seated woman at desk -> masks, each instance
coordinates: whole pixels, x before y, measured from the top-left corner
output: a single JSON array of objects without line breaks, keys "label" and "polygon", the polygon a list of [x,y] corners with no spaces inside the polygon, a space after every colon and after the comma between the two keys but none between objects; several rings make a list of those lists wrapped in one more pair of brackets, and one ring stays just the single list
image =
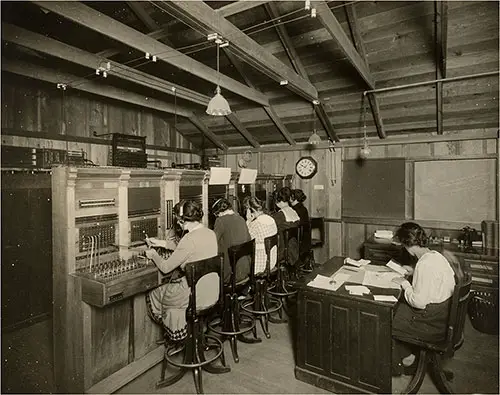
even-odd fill
[{"label": "seated woman at desk", "polygon": [[[399,304],[394,316],[392,331],[393,335],[431,342],[437,342],[444,340],[451,298],[455,285],[455,273],[450,263],[441,253],[431,250],[427,247],[428,239],[423,228],[416,223],[408,222],[401,225],[393,237],[403,245],[410,255],[415,256],[418,260],[414,268],[412,283],[402,278],[395,280],[401,285],[404,292],[405,301]],[[398,375],[402,373],[404,367],[410,367],[415,361],[415,356],[405,344],[396,340],[393,356],[394,374]]]},{"label": "seated woman at desk", "polygon": [[[273,215],[273,217],[276,223],[280,240],[283,240],[283,231],[286,229],[299,226],[300,218],[295,210],[289,206],[291,194],[291,189],[287,187],[283,187],[277,192],[275,199],[276,206],[279,208],[279,211]],[[297,263],[299,256],[299,247],[296,239],[292,238],[289,242],[288,251],[288,260],[289,264],[294,265]],[[280,241],[278,244],[278,260],[280,261],[284,259],[284,243]]]},{"label": "seated woman at desk", "polygon": [[[215,233],[202,224],[203,212],[201,205],[194,201],[182,201],[174,206],[174,212],[180,226],[189,233],[184,235],[176,246],[172,241],[167,241],[165,248],[174,250],[167,259],[163,259],[153,248],[146,251],[146,256],[154,262],[160,271],[164,273],[172,273],[168,283],[160,286],[148,293],[146,297],[147,308],[154,321],[164,326],[167,338],[172,341],[179,341],[187,336],[186,317],[186,309],[188,305],[190,292],[183,270],[184,264],[216,256],[218,252]],[[197,288],[197,305],[203,306],[204,300],[213,300],[219,292],[219,281],[207,276],[207,282]]]},{"label": "seated woman at desk", "polygon": [[[264,240],[267,237],[272,236],[277,234],[277,228],[275,220],[270,216],[264,213],[262,202],[256,197],[247,196],[243,201],[243,208],[246,214],[248,229],[250,235],[252,239],[255,239],[255,273],[261,273],[265,271],[267,257],[265,249]],[[277,259],[277,252],[274,246],[270,254],[270,270],[275,267]]]},{"label": "seated woman at desk", "polygon": [[[214,231],[217,238],[218,250],[224,254],[224,268],[225,284],[229,283],[231,275],[231,268],[228,253],[228,248],[234,246],[250,241],[251,239],[245,220],[239,214],[234,211],[231,203],[225,198],[219,198],[212,206],[212,211],[216,218],[214,226]],[[236,282],[240,281],[248,277],[250,269],[250,260],[248,256],[244,256],[238,261],[237,265]]]}]

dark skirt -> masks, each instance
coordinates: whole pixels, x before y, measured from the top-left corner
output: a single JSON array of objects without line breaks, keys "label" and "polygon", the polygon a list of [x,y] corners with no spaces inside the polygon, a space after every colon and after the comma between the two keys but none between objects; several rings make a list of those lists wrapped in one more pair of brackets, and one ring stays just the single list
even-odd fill
[{"label": "dark skirt", "polygon": [[451,300],[451,297],[447,300],[438,304],[428,304],[425,309],[419,309],[412,307],[406,302],[399,304],[396,311],[393,320],[392,335],[401,338],[409,338],[429,342],[439,342],[445,339]]}]

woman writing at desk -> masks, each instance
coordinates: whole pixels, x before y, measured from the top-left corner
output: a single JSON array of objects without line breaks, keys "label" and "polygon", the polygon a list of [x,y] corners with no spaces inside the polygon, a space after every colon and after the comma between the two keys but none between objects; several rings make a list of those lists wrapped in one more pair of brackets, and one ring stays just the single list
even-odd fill
[{"label": "woman writing at desk", "polygon": [[[182,201],[174,206],[174,214],[179,224],[187,234],[182,237],[176,246],[173,241],[167,240],[164,247],[175,250],[167,259],[163,259],[153,248],[146,251],[146,256],[154,262],[160,271],[164,273],[172,273],[168,283],[160,286],[149,293],[146,297],[146,301],[149,313],[153,320],[165,328],[167,338],[173,341],[181,340],[187,336],[186,320],[185,315],[189,300],[190,291],[182,269],[186,263],[192,262],[213,257],[218,253],[215,233],[202,224],[203,212],[201,205],[194,201]],[[199,282],[197,289],[197,306],[203,306],[203,300],[214,300],[214,295],[218,295],[219,289],[218,279],[207,277],[204,283]],[[146,239],[147,243],[151,245],[151,240]]]},{"label": "woman writing at desk", "polygon": [[[394,236],[411,255],[418,259],[414,269],[412,283],[402,278],[394,281],[400,283],[404,293],[405,303],[400,303],[393,319],[392,335],[394,336],[418,339],[423,341],[436,342],[444,340],[451,298],[455,285],[455,273],[449,262],[441,253],[431,250],[427,247],[428,241],[425,230],[416,223],[408,222],[401,225]],[[393,357],[394,375],[401,375],[404,367],[412,366],[415,361],[415,356],[405,344],[396,340]]]}]

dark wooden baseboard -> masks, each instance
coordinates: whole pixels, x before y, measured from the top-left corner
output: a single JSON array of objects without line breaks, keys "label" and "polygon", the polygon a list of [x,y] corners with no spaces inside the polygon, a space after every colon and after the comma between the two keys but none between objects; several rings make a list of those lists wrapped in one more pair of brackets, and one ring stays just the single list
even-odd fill
[{"label": "dark wooden baseboard", "polygon": [[319,388],[321,388],[336,394],[349,393],[371,393],[369,392],[349,385],[313,372],[309,371],[295,365],[295,375],[296,379],[307,383]]}]

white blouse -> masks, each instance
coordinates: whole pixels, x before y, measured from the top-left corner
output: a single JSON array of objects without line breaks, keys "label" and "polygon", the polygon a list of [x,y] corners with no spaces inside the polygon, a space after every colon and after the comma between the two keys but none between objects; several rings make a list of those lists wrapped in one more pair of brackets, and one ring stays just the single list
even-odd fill
[{"label": "white blouse", "polygon": [[455,281],[454,272],[447,259],[440,253],[436,251],[431,251],[426,253],[420,258],[416,264],[411,285],[405,287],[405,297],[408,303],[415,308],[424,309],[429,303],[439,303],[443,302],[452,296],[455,285]]}]

